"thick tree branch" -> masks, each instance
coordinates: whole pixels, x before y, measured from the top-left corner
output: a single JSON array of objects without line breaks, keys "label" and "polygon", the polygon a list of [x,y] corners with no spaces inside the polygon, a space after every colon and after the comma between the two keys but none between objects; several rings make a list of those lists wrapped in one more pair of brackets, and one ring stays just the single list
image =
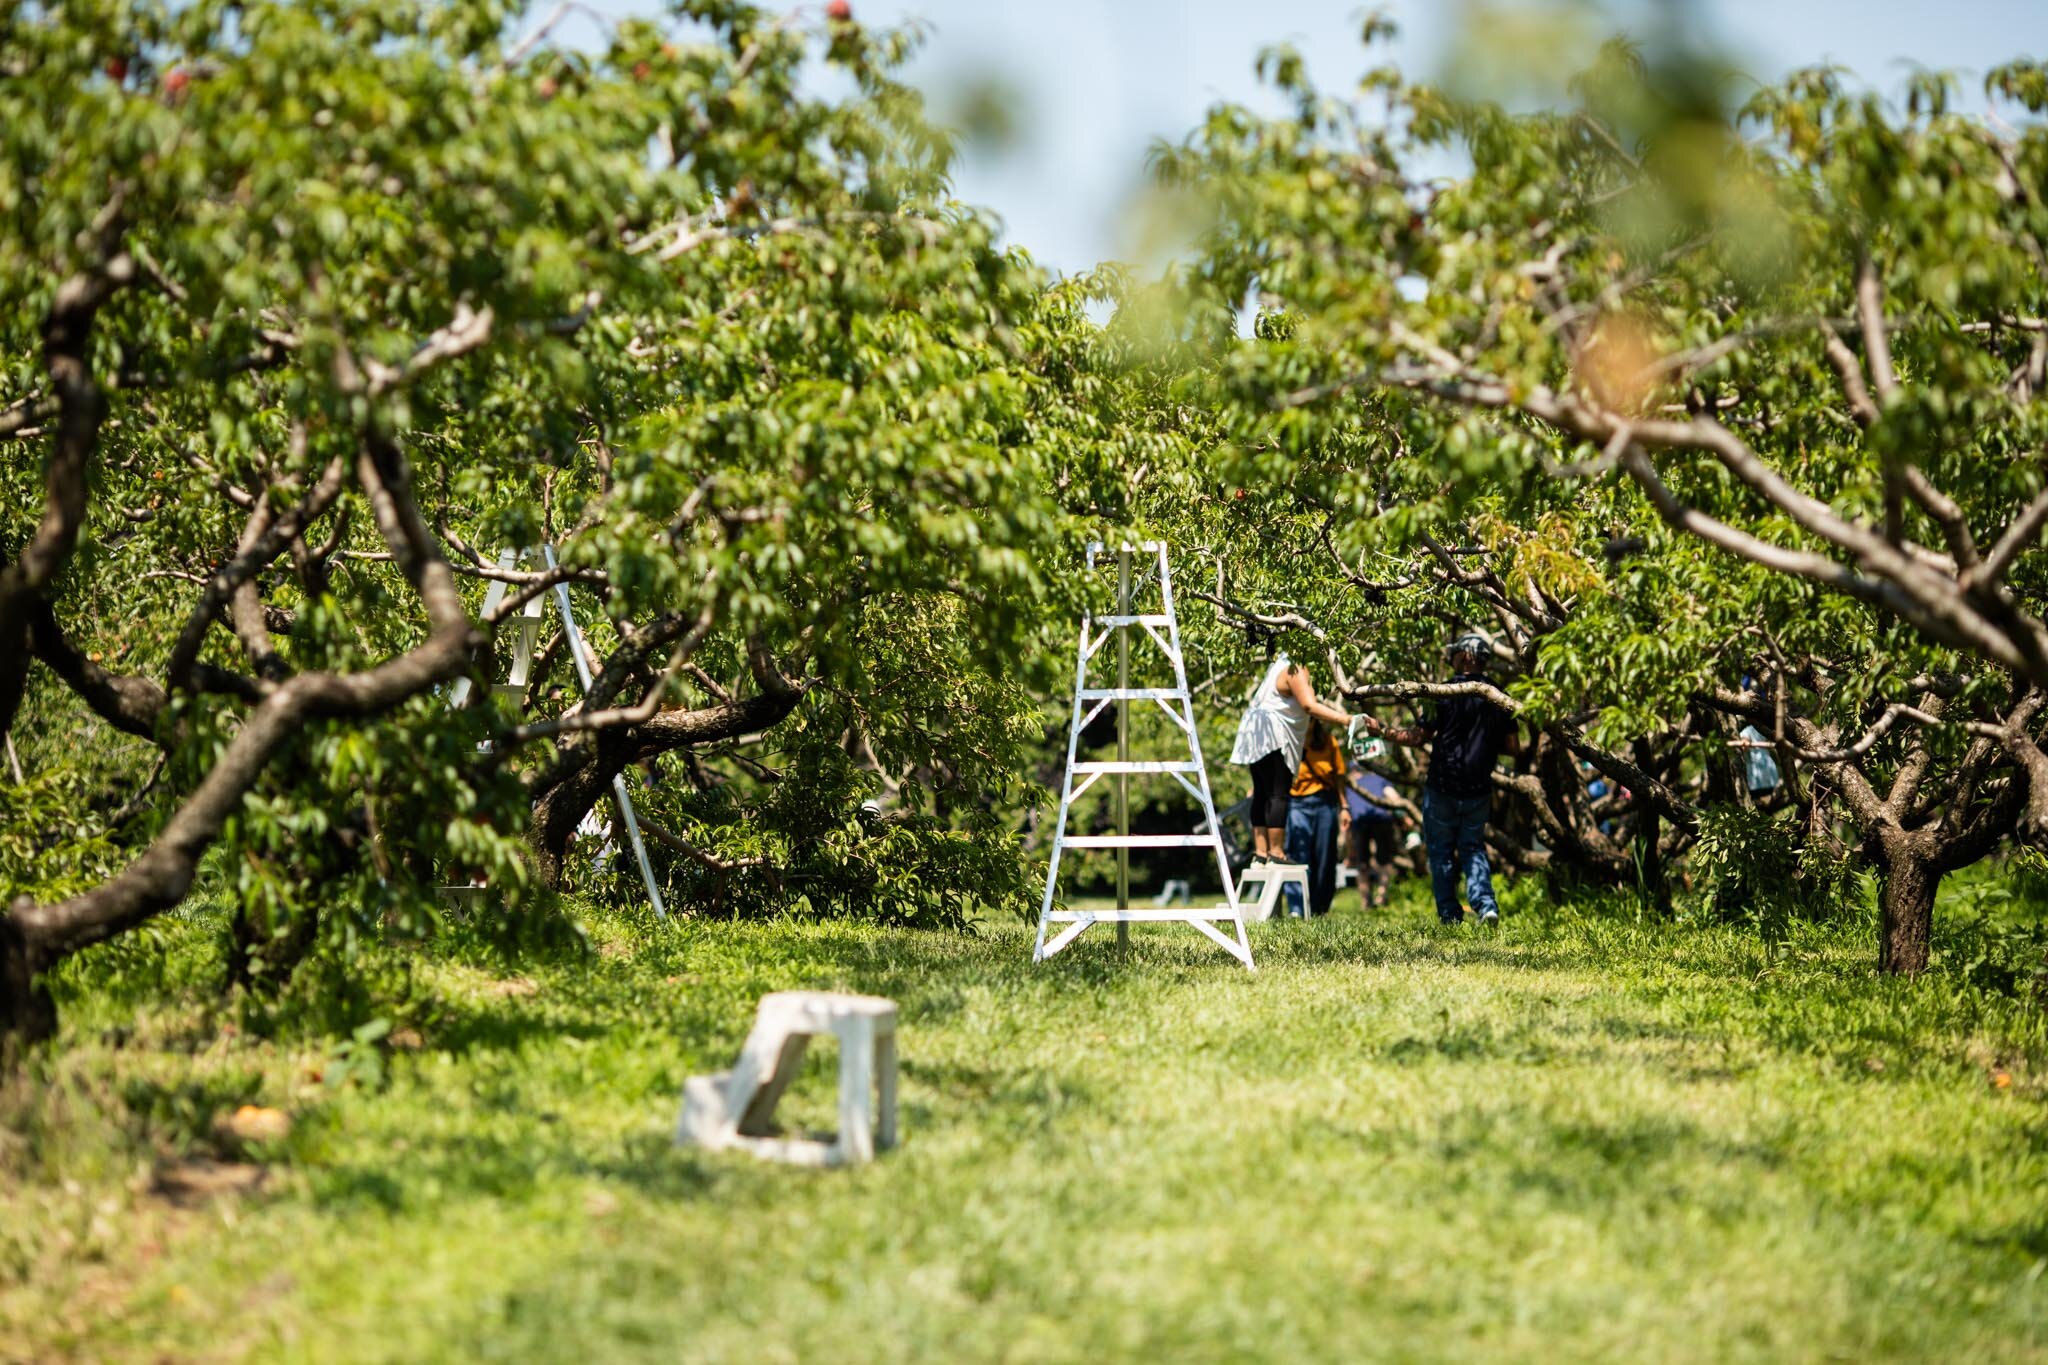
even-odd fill
[{"label": "thick tree branch", "polygon": [[101,261],[60,283],[42,323],[43,362],[56,410],[54,440],[45,466],[45,505],[36,527],[13,560],[0,569],[0,734],[10,732],[25,690],[29,651],[24,648],[32,606],[47,597],[57,574],[71,558],[87,512],[89,466],[96,451],[106,404],[89,362],[92,331],[100,308],[116,291],[133,282],[136,272],[132,257],[112,250],[123,197],[116,195],[96,226],[106,245]]},{"label": "thick tree branch", "polygon": [[77,650],[65,636],[49,601],[36,601],[30,609],[31,645],[34,653],[101,718],[123,732],[155,741],[157,726],[168,698],[163,688],[145,676],[113,674]]},{"label": "thick tree branch", "polygon": [[311,723],[322,719],[376,715],[458,674],[467,661],[473,635],[451,575],[413,501],[406,464],[393,445],[370,436],[356,467],[385,538],[426,606],[431,630],[422,645],[355,674],[315,673],[298,675],[272,689],[246,716],[225,749],[147,849],[116,876],[87,893],[50,905],[17,904],[4,922],[20,942],[30,972],[41,971],[75,951],[118,934],[179,903],[188,892],[200,860],[274,758]]}]

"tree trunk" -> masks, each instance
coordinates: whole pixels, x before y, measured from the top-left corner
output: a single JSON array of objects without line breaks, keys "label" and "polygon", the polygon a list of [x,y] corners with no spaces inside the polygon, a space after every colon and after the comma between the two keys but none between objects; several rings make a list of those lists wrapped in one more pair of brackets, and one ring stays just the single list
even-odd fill
[{"label": "tree trunk", "polygon": [[767,730],[791,715],[802,692],[790,688],[694,710],[661,712],[631,729],[610,730],[586,740],[582,747],[565,756],[535,785],[529,834],[538,876],[549,887],[561,887],[569,845],[584,816],[609,793],[612,779],[635,762],[691,746],[729,740]]},{"label": "tree trunk", "polygon": [[1894,833],[1880,836],[1880,918],[1878,962],[1881,972],[1893,975],[1918,975],[1929,963],[1934,904],[1941,875],[1930,849],[1912,835]]},{"label": "tree trunk", "polygon": [[1672,891],[1663,849],[1661,823],[1655,809],[1647,807],[1642,811],[1637,833],[1639,843],[1643,894],[1660,917],[1669,918],[1673,915]]},{"label": "tree trunk", "polygon": [[282,933],[267,930],[252,922],[245,909],[238,906],[231,917],[226,985],[270,997],[278,995],[316,945],[320,920],[318,911],[308,904],[291,915]]},{"label": "tree trunk", "polygon": [[20,927],[10,916],[0,915],[0,1039],[10,1036],[28,1042],[44,1039],[55,1033],[56,1021],[54,1007],[46,988],[36,978],[36,965]]},{"label": "tree trunk", "polygon": [[528,837],[534,853],[535,870],[544,885],[561,890],[569,847],[583,818],[604,795],[607,784],[600,761],[594,755],[589,761],[565,775],[547,788],[534,800]]}]

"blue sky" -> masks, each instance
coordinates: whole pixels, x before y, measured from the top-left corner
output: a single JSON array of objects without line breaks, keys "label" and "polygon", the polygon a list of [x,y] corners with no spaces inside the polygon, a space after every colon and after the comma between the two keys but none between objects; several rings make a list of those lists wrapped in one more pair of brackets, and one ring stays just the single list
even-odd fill
[{"label": "blue sky", "polygon": [[[949,92],[994,74],[1017,95],[1023,136],[1002,152],[972,147],[958,178],[959,197],[989,208],[1042,263],[1067,272],[1134,253],[1128,206],[1148,145],[1157,137],[1179,138],[1218,100],[1257,101],[1253,61],[1261,45],[1286,40],[1303,52],[1320,83],[1342,89],[1364,68],[1356,35],[1364,5],[1348,0],[853,0],[857,18],[872,25],[922,18],[932,31],[913,73],[943,107]],[[1823,61],[1842,64],[1881,89],[1894,89],[1910,63],[1974,73],[2019,55],[2048,56],[2048,0],[1706,0],[1688,8],[1690,26],[1762,79]],[[1395,56],[1412,76],[1434,76],[1471,11],[1461,0],[1380,0],[1403,30]],[[1621,27],[1640,26],[1653,6],[1650,0],[1609,0],[1599,8]],[[605,0],[614,11],[640,7],[627,0]]]}]

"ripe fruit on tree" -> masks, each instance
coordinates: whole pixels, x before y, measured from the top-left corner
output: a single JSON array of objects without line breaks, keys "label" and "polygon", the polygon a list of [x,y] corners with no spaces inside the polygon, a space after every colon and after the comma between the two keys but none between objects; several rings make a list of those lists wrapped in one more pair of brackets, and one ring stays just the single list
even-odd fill
[{"label": "ripe fruit on tree", "polygon": [[182,97],[191,82],[190,74],[181,68],[174,68],[165,74],[162,84],[163,91],[167,97],[174,99]]},{"label": "ripe fruit on tree", "polygon": [[107,75],[117,83],[125,83],[128,77],[130,68],[128,59],[124,56],[114,56],[107,60],[104,68]]},{"label": "ripe fruit on tree", "polygon": [[826,9],[827,17],[834,22],[849,22],[852,18],[852,11],[850,0],[829,0]]}]

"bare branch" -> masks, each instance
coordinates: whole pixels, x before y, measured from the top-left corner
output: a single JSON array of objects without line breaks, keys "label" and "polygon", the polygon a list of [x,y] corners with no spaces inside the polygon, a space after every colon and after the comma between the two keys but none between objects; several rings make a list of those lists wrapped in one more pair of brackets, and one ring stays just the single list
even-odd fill
[{"label": "bare branch", "polygon": [[503,54],[500,69],[505,70],[515,66],[539,45],[558,24],[578,7],[573,0],[563,0],[551,12]]},{"label": "bare branch", "polygon": [[[339,456],[331,459],[308,495],[281,514],[273,513],[269,499],[259,500],[247,523],[235,554],[216,568],[180,632],[166,665],[165,678],[174,689],[196,690],[192,671],[213,621],[262,568],[282,554],[303,529],[335,502],[343,488],[345,465]],[[282,666],[270,661],[274,656],[261,616],[260,599],[245,599],[231,621],[261,674],[273,681]]]},{"label": "bare branch", "polygon": [[667,665],[648,687],[641,700],[633,705],[596,710],[575,710],[554,719],[515,727],[503,736],[504,745],[515,746],[539,739],[600,730],[626,728],[644,723],[660,711],[669,684],[682,670],[715,623],[717,602],[715,596],[706,602],[692,626],[675,645]]},{"label": "bare branch", "polygon": [[1320,642],[1328,639],[1327,632],[1314,622],[1295,612],[1272,614],[1255,612],[1212,594],[1199,590],[1187,589],[1185,595],[1210,603],[1230,614],[1251,623],[1278,629],[1288,628],[1305,630]]},{"label": "bare branch", "polygon": [[639,813],[638,820],[639,825],[664,846],[713,871],[729,872],[751,867],[766,866],[769,861],[763,854],[735,859],[721,859],[693,845],[644,813]]},{"label": "bare branch", "polygon": [[1965,576],[1964,585],[1970,589],[1999,583],[2016,557],[2024,550],[2032,546],[2048,523],[2048,489],[2044,489],[2027,505],[1994,545],[1990,553],[1976,569]]},{"label": "bare branch", "polygon": [[1877,406],[1871,397],[1859,360],[1832,328],[1823,328],[1822,333],[1825,354],[1837,373],[1852,413],[1859,425],[1867,428],[1877,421],[1879,414]]},{"label": "bare branch", "polygon": [[1342,690],[1347,699],[1413,701],[1459,696],[1477,696],[1482,697],[1512,714],[1519,714],[1523,705],[1507,693],[1485,681],[1438,683],[1410,681],[1395,681],[1379,683],[1355,682]]},{"label": "bare branch", "polygon": [[1949,545],[1954,568],[1966,571],[1978,563],[1978,550],[1962,509],[1933,483],[1918,466],[1909,462],[1901,462],[1899,475],[1904,488],[1938,526]]},{"label": "bare branch", "polygon": [[1873,260],[1866,255],[1858,263],[1856,282],[1856,307],[1877,400],[1881,404],[1890,399],[1897,389],[1884,313],[1882,285]]},{"label": "bare branch", "polygon": [[494,320],[492,308],[474,309],[466,301],[457,303],[452,321],[425,338],[405,361],[394,367],[368,358],[359,364],[345,348],[336,357],[337,379],[345,392],[365,392],[374,398],[409,384],[439,363],[465,355],[485,345],[491,337]]}]

